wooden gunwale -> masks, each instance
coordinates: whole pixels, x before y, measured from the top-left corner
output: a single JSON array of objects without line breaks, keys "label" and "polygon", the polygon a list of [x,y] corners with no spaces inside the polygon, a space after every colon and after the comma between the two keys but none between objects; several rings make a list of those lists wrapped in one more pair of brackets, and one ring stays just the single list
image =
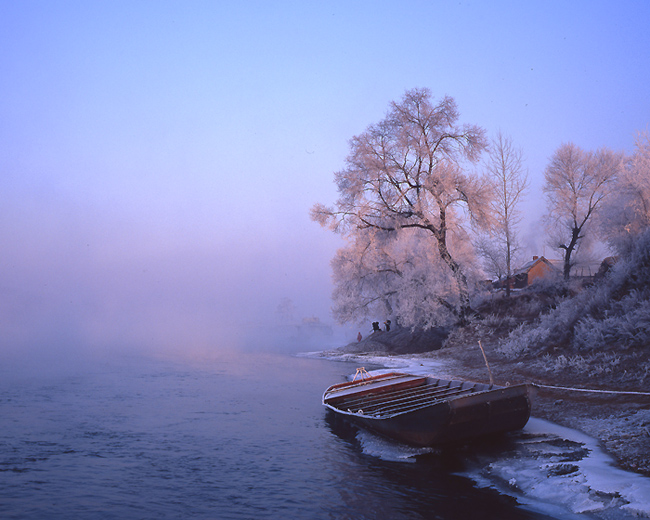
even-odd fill
[{"label": "wooden gunwale", "polygon": [[353,381],[349,381],[335,384],[330,386],[327,390],[327,392],[337,391],[344,388],[372,382],[385,381],[392,379],[399,379],[408,376],[408,374],[399,373],[395,372],[388,373],[374,376],[365,379]]},{"label": "wooden gunwale", "polygon": [[372,381],[368,379],[361,381],[344,383],[338,384],[346,386],[339,386],[333,389],[331,387],[326,390],[323,399],[328,401],[330,405],[352,399],[361,399],[372,396],[385,395],[397,391],[406,390],[426,384],[426,376],[421,376],[403,375],[400,377],[396,377],[392,379],[381,379]]}]

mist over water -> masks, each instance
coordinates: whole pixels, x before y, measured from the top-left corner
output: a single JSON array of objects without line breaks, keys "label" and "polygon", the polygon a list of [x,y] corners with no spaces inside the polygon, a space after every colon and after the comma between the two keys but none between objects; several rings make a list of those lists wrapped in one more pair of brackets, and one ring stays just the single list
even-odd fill
[{"label": "mist over water", "polygon": [[[262,235],[238,234],[232,230],[194,230],[164,222],[150,225],[104,214],[96,208],[71,205],[44,201],[36,213],[10,204],[0,209],[0,239],[7,245],[0,260],[0,357],[71,358],[115,351],[176,354],[183,358],[187,353],[257,348],[271,344],[286,346],[288,339],[305,318],[315,318],[330,327],[328,256],[323,252],[323,269],[283,247],[283,241],[266,240]],[[284,299],[291,300],[294,310],[290,317],[278,315],[278,305]],[[326,240],[323,249],[332,245]]]}]

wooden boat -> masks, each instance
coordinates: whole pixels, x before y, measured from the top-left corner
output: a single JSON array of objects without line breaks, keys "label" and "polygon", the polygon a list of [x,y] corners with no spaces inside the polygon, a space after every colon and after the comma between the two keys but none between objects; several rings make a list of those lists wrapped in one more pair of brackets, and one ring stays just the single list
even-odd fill
[{"label": "wooden boat", "polygon": [[504,387],[466,381],[440,379],[430,376],[422,376],[394,372],[370,377],[363,369],[367,376],[362,379],[333,385],[324,392],[322,402],[327,408],[353,422],[387,437],[415,446],[433,446],[464,441],[482,436],[516,430],[524,427],[529,418],[531,409],[530,386],[525,384]]}]

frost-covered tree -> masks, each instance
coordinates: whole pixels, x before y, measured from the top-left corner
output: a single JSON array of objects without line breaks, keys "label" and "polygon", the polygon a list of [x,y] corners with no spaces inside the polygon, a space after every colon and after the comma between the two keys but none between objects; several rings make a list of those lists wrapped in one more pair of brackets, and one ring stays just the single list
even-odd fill
[{"label": "frost-covered tree", "polygon": [[611,246],[620,253],[625,253],[632,248],[638,236],[650,227],[650,134],[646,131],[638,133],[635,142],[635,149],[632,155],[626,159],[624,168],[620,172],[617,179],[614,196],[609,198],[600,218],[600,228]]},{"label": "frost-covered tree", "polygon": [[620,172],[622,163],[622,154],[603,148],[595,152],[586,152],[571,142],[560,146],[553,156],[544,173],[545,183],[543,187],[547,201],[547,213],[545,217],[552,246],[562,249],[564,278],[568,280],[573,262],[573,255],[579,251],[581,245],[588,245],[590,237],[588,232],[596,214],[600,210],[604,200],[611,194],[616,176]]},{"label": "frost-covered tree", "polygon": [[[382,230],[370,229],[360,230],[348,239],[348,245],[338,251],[332,262],[334,284],[333,301],[333,315],[340,322],[358,321],[370,317],[393,317],[397,324],[425,328],[436,326],[455,316],[459,302],[453,277],[449,276],[449,270],[422,229],[410,228],[398,233],[388,233]],[[464,265],[472,265],[473,251],[465,246],[472,243],[465,236],[465,240],[452,240],[450,246],[456,258]]]},{"label": "frost-covered tree", "polygon": [[410,259],[410,255],[400,255],[400,248],[394,248],[393,241],[379,239],[377,230],[367,229],[358,231],[348,238],[347,246],[339,249],[331,263],[333,271],[334,288],[333,299],[334,303],[333,312],[335,319],[341,323],[352,321],[359,321],[370,316],[394,316],[395,285],[394,280],[402,275],[406,264]]},{"label": "frost-covered tree", "polygon": [[[521,219],[519,205],[528,186],[527,173],[523,164],[523,152],[514,146],[512,139],[499,132],[492,141],[486,167],[487,175],[492,188],[491,208],[494,221],[489,233],[480,235],[477,244],[477,251],[482,257],[487,271],[499,278],[509,278],[513,272],[513,264],[516,255],[520,248],[518,238],[517,227]],[[506,295],[510,296],[510,286],[506,283]]]},{"label": "frost-covered tree", "polygon": [[[414,89],[406,92],[401,101],[392,103],[385,118],[351,140],[345,168],[334,175],[340,195],[334,208],[318,204],[312,208],[312,218],[346,237],[353,243],[346,254],[357,255],[368,239],[402,242],[403,233],[419,230],[417,236],[429,250],[434,252],[454,281],[455,293],[443,292],[434,294],[438,305],[452,310],[463,321],[470,310],[469,284],[466,271],[450,247],[450,235],[461,231],[464,215],[469,215],[482,222],[490,212],[484,194],[487,188],[482,180],[465,173],[463,168],[466,163],[477,161],[486,146],[484,132],[479,126],[458,124],[459,115],[454,99],[446,96],[435,103],[428,89]],[[380,263],[368,266],[378,272],[382,270]],[[414,323],[413,316],[401,316],[404,321]],[[448,296],[453,296],[458,302],[455,306]],[[376,231],[367,236],[364,231]]]}]

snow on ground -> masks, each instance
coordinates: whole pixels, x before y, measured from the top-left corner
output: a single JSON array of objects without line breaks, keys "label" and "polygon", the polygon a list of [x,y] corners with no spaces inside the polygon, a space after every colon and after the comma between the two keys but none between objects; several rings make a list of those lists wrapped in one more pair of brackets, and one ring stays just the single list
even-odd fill
[{"label": "snow on ground", "polygon": [[532,417],[524,429],[512,435],[514,446],[492,460],[482,460],[483,466],[466,474],[480,485],[495,487],[518,497],[520,502],[539,506],[544,503],[559,504],[574,513],[593,513],[610,518],[623,518],[630,516],[650,517],[650,478],[616,468],[612,459],[602,451],[596,440],[577,431],[562,427],[550,422]]},{"label": "snow on ground", "polygon": [[[615,467],[614,462],[599,446],[596,440],[580,432],[532,416],[524,429],[509,435],[509,443],[496,450],[471,450],[464,454],[467,460],[467,469],[461,473],[474,480],[479,486],[492,487],[517,498],[521,504],[549,513],[557,513],[558,506],[573,515],[587,515],[610,519],[650,518],[650,479]],[[382,366],[386,369],[370,371],[372,375],[394,370],[417,374],[431,374],[444,378],[446,368],[443,362],[412,356],[362,356],[350,354],[310,353],[303,356],[325,358],[342,361],[357,362],[361,366]],[[436,452],[430,449],[419,449],[398,444],[361,430],[357,436],[364,453],[391,461],[414,462],[417,457]]]},{"label": "snow on ground", "polygon": [[308,352],[299,354],[302,357],[310,357],[355,363],[355,362],[360,366],[382,366],[386,369],[372,371],[372,374],[379,374],[391,371],[397,369],[411,374],[422,375],[434,373],[439,377],[444,378],[446,367],[444,363],[439,361],[410,355],[394,356],[387,356],[373,355],[373,356],[332,352]]}]

